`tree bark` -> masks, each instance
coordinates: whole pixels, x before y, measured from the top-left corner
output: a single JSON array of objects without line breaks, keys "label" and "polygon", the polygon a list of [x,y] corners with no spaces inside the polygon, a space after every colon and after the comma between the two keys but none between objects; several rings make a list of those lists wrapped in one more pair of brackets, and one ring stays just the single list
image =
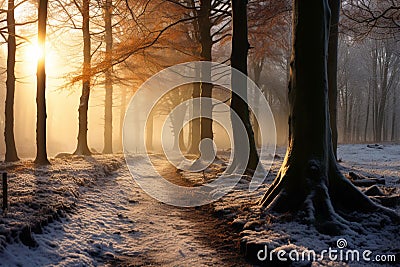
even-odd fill
[{"label": "tree bark", "polygon": [[91,42],[89,22],[89,4],[90,4],[89,0],[83,0],[82,5],[82,17],[83,21],[82,25],[83,39],[83,54],[84,58],[82,74],[82,93],[80,99],[80,104],[78,109],[79,115],[79,120],[78,139],[77,147],[74,154],[81,155],[91,155],[87,142],[88,120],[88,107],[90,92],[90,83],[91,77],[90,73],[91,63]]},{"label": "tree bark", "polygon": [[261,200],[260,204],[269,211],[284,212],[299,212],[310,223],[315,225],[320,232],[334,235],[350,229],[353,225],[338,215],[337,210],[342,212],[365,211],[383,211],[394,218],[398,219],[398,215],[375,204],[348,181],[339,171],[333,151],[329,119],[328,100],[327,60],[330,14],[328,0],[294,0],[294,31],[291,64],[291,73],[289,85],[289,103],[290,107],[289,124],[289,143],[285,158],[278,175]]},{"label": "tree bark", "polygon": [[[192,108],[191,106],[192,117],[198,117],[189,122],[189,141],[187,153],[190,154],[199,155],[200,151],[199,150],[199,146],[201,138],[201,119],[199,118],[201,110],[200,103],[196,101],[196,104],[194,101]],[[199,24],[200,24],[199,18],[193,20],[192,24],[194,29],[193,34],[193,41],[198,42],[200,41],[200,28]],[[193,83],[192,98],[193,99],[200,97],[201,93],[200,83]],[[195,8],[196,5],[194,0],[190,0],[189,3],[191,8]],[[200,70],[196,69],[196,78],[200,78]],[[196,16],[199,16],[200,11],[196,11],[198,12],[194,12]]]},{"label": "tree bark", "polygon": [[[201,52],[200,56],[203,61],[212,61],[212,49],[211,26],[211,22],[210,18],[211,14],[211,0],[200,0],[199,22],[200,40],[201,48]],[[200,91],[201,101],[201,127],[200,132],[201,140],[206,139],[213,139],[212,116],[212,103],[211,99],[212,95],[212,89],[213,85],[210,83],[202,82]],[[201,70],[201,76],[202,80],[211,80],[211,70],[208,66],[204,66]],[[213,147],[208,147],[207,150],[208,150],[213,149]]]},{"label": "tree bark", "polygon": [[340,9],[341,0],[329,0],[329,6],[331,11],[330,28],[328,48],[328,61],[327,65],[328,77],[328,95],[329,103],[330,125],[332,133],[332,140],[333,150],[336,160],[337,158],[337,144],[338,140],[337,121],[337,68],[338,46],[338,29]]},{"label": "tree bark", "polygon": [[18,161],[19,159],[17,153],[15,142],[14,133],[14,106],[15,84],[15,68],[16,46],[15,25],[14,10],[15,6],[14,4],[14,0],[8,0],[7,20],[8,38],[7,45],[8,43],[7,52],[7,75],[6,86],[7,94],[6,92],[5,111],[5,129],[4,133],[6,149],[5,156],[5,162],[11,162]]},{"label": "tree bark", "polygon": [[105,15],[105,31],[106,53],[106,63],[108,67],[105,73],[105,114],[104,137],[104,145],[103,154],[113,154],[112,137],[112,132],[113,128],[112,125],[113,121],[112,118],[113,94],[112,67],[112,48],[113,44],[112,27],[112,0],[106,0],[104,9]]},{"label": "tree bark", "polygon": [[[246,77],[232,74],[232,94],[230,108],[231,106],[232,111],[238,115],[246,130],[250,150],[249,158],[247,163],[246,169],[255,171],[259,161],[259,158],[255,143],[254,134],[250,121],[250,117],[249,108],[247,102],[247,80],[246,78],[248,73],[247,68],[247,60],[249,45],[248,39],[247,18],[247,0],[232,0],[232,21],[233,23],[231,63],[231,67],[238,70],[243,73]],[[235,150],[237,149],[241,143],[243,143],[242,136],[237,135],[235,129],[234,120],[232,120],[233,134]]]},{"label": "tree bark", "polygon": [[45,97],[46,83],[45,60],[46,29],[47,19],[47,12],[48,0],[39,0],[38,17],[38,43],[39,49],[41,53],[38,60],[37,67],[37,95],[36,99],[37,107],[37,114],[36,137],[36,141],[37,149],[35,163],[44,165],[49,163],[47,158],[46,137],[46,101]]}]

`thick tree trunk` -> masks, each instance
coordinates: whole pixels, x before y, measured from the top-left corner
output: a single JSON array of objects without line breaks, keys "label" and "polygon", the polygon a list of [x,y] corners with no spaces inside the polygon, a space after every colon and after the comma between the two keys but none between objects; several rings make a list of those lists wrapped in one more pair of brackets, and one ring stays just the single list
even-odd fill
[{"label": "thick tree trunk", "polygon": [[89,23],[89,0],[83,0],[82,7],[82,16],[83,22],[82,26],[83,38],[83,52],[84,58],[82,74],[82,93],[80,99],[80,103],[78,111],[79,113],[79,120],[78,139],[77,147],[74,154],[81,155],[90,155],[91,153],[88,147],[87,141],[88,121],[88,107],[90,92],[90,83],[91,77],[90,73],[91,63],[91,41]]},{"label": "thick tree trunk", "polygon": [[[187,152],[189,154],[199,155],[199,146],[201,138],[201,119],[199,118],[200,114],[201,106],[200,108],[201,103],[196,101],[191,108],[192,117],[198,117],[189,122],[189,142]],[[193,20],[192,24],[194,29],[193,34],[193,41],[198,42],[200,41],[200,29],[199,25],[201,20],[198,18]],[[193,83],[192,99],[200,97],[201,93],[200,83]],[[190,0],[189,3],[191,8],[195,8],[196,4],[194,0]],[[196,78],[200,78],[200,70],[196,69]],[[199,16],[200,11],[195,12],[196,16]]]},{"label": "thick tree trunk", "polygon": [[327,0],[294,0],[294,32],[291,65],[291,76],[289,86],[289,102],[290,106],[289,125],[289,143],[284,162],[275,180],[261,200],[261,205],[271,211],[284,212],[304,211],[303,215],[307,221],[315,225],[320,232],[331,234],[337,234],[352,227],[335,211],[374,211],[378,209],[386,212],[392,216],[398,218],[395,214],[375,204],[357,189],[342,175],[338,169],[332,146],[328,107],[327,57],[330,12]]},{"label": "thick tree trunk", "polygon": [[[211,26],[211,0],[200,0],[199,23],[200,38],[201,50],[201,59],[205,61],[212,61],[212,49]],[[200,95],[201,97],[201,129],[200,128],[201,136],[201,140],[206,139],[213,139],[212,116],[212,89],[213,85],[210,83],[202,82],[201,85]],[[211,80],[211,70],[208,66],[204,66],[201,70],[201,74],[202,80]],[[212,150],[212,147],[208,147],[207,150]]]},{"label": "thick tree trunk", "polygon": [[45,61],[45,54],[46,32],[47,16],[47,12],[48,0],[39,0],[38,17],[38,45],[41,52],[37,65],[37,95],[36,99],[37,105],[37,116],[36,137],[36,141],[37,149],[35,163],[40,164],[50,164],[47,158],[46,139],[46,105],[45,94],[46,84]]},{"label": "thick tree trunk", "polygon": [[330,30],[328,48],[328,64],[327,68],[328,74],[328,93],[329,103],[330,125],[332,133],[332,139],[333,151],[336,159],[337,157],[337,144],[338,140],[337,121],[337,67],[338,45],[338,30],[340,7],[341,0],[329,0],[329,4],[331,12],[330,26]]},{"label": "thick tree trunk", "polygon": [[113,154],[112,137],[112,121],[113,123],[112,117],[113,95],[112,69],[112,48],[113,44],[112,27],[112,0],[106,0],[104,9],[105,15],[105,31],[106,53],[106,63],[108,67],[105,73],[105,114],[104,137],[104,145],[103,154]]},{"label": "thick tree trunk", "polygon": [[[247,60],[249,45],[248,41],[247,22],[247,0],[232,0],[232,19],[233,25],[231,63],[231,67],[240,71],[246,76],[248,75],[247,66]],[[246,77],[232,74],[232,94],[230,107],[239,117],[244,126],[245,127],[250,148],[249,157],[247,164],[246,169],[251,170],[256,170],[259,160],[258,154],[255,143],[254,134],[250,121],[249,108],[247,102],[247,81]],[[234,119],[232,121],[234,144],[236,150],[242,142],[243,143],[242,136],[238,136],[235,130]]]},{"label": "thick tree trunk", "polygon": [[4,132],[6,149],[5,158],[5,162],[13,162],[19,160],[15,144],[14,131],[14,106],[15,84],[15,68],[16,46],[15,26],[14,9],[14,0],[8,0],[7,20],[8,38],[7,73],[6,87],[7,93],[6,92],[5,110],[5,130]]}]

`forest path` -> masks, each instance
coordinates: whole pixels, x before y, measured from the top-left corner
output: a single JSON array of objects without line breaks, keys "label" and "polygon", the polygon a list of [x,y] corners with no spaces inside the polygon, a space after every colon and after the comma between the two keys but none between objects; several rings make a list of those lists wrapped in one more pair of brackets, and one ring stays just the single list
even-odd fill
[{"label": "forest path", "polygon": [[[43,234],[34,234],[35,241],[40,245],[36,248],[30,249],[20,244],[12,244],[7,247],[0,265],[9,266],[44,266],[48,265],[69,266],[242,266],[248,265],[238,253],[237,240],[228,233],[229,229],[221,220],[214,217],[204,209],[186,208],[173,207],[159,202],[149,196],[139,188],[125,166],[110,177],[100,179],[93,185],[85,187],[75,210],[60,221],[55,222],[44,228]],[[156,158],[153,163],[169,180],[182,182],[180,176],[172,166],[162,158]]]}]

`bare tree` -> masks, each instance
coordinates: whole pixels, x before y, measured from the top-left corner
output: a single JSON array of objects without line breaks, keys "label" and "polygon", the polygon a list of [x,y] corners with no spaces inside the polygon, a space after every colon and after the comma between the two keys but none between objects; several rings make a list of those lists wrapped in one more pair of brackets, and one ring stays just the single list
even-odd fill
[{"label": "bare tree", "polygon": [[91,66],[91,44],[90,27],[89,23],[90,15],[89,13],[90,9],[90,0],[82,0],[82,6],[77,5],[77,6],[81,13],[82,17],[83,48],[83,52],[84,60],[83,58],[82,81],[82,93],[80,99],[79,110],[78,108],[79,116],[79,125],[77,143],[77,147],[74,154],[83,155],[90,155],[91,153],[88,147],[87,141],[88,121],[88,107],[90,92],[90,88],[91,74],[90,70]]},{"label": "bare tree", "polygon": [[338,34],[339,22],[340,6],[341,0],[329,0],[329,4],[331,12],[330,30],[328,48],[328,60],[327,64],[328,78],[328,93],[329,103],[330,125],[332,133],[332,137],[333,153],[337,159],[337,145],[338,141],[337,120],[337,68],[338,46]]},{"label": "bare tree", "polygon": [[37,95],[36,99],[37,105],[37,116],[36,137],[36,141],[37,149],[35,163],[40,164],[50,164],[47,158],[46,139],[46,120],[47,116],[46,111],[46,98],[45,100],[46,83],[45,60],[46,36],[47,14],[48,0],[40,0],[38,10],[38,41],[39,51],[41,51],[41,55],[39,57],[37,65]]},{"label": "bare tree", "polygon": [[111,154],[113,152],[112,143],[112,136],[113,126],[112,128],[113,120],[112,114],[113,104],[113,92],[112,69],[112,48],[113,44],[112,13],[113,7],[112,0],[106,0],[104,8],[105,33],[106,51],[106,57],[105,62],[110,67],[106,69],[105,74],[105,114],[104,137],[104,146],[103,153],[107,154]]},{"label": "bare tree", "polygon": [[[247,0],[232,0],[232,20],[233,24],[231,64],[232,68],[236,69],[243,73],[247,77],[248,72],[247,69],[247,60],[249,45],[248,39],[247,18]],[[259,162],[259,158],[255,143],[254,134],[250,120],[250,114],[247,102],[247,81],[244,76],[236,75],[232,74],[232,94],[230,106],[232,110],[232,112],[238,115],[246,130],[250,150],[249,153],[249,158],[246,166],[242,166],[249,170],[255,170]],[[234,137],[234,143],[235,149],[240,149],[240,145],[245,144],[247,145],[242,136],[238,136],[235,130],[235,120],[232,120],[232,124]]]},{"label": "bare tree", "polygon": [[19,160],[17,153],[15,144],[14,131],[14,106],[15,84],[15,68],[16,46],[16,37],[14,11],[15,7],[14,0],[8,0],[7,17],[7,28],[8,32],[7,47],[7,74],[6,87],[7,89],[5,107],[5,132],[4,132],[6,148],[5,159],[6,162],[11,162]]},{"label": "bare tree", "polygon": [[393,217],[398,219],[398,215],[375,204],[355,187],[339,171],[333,152],[329,120],[327,70],[327,59],[329,35],[330,14],[328,0],[312,0],[306,1],[294,0],[294,30],[289,93],[290,112],[289,119],[289,144],[284,161],[276,178],[260,202],[263,207],[279,212],[293,212],[304,210],[310,223],[314,224],[321,233],[336,234],[352,225],[340,216],[337,211],[356,211],[373,212],[379,210]]},{"label": "bare tree", "polygon": [[400,9],[400,4],[398,1],[388,0],[349,0],[343,2],[343,13],[347,19],[343,24],[347,31],[353,32],[358,37],[362,38],[368,36],[379,39],[394,38],[400,37],[399,33],[400,23],[400,19],[399,15]]}]

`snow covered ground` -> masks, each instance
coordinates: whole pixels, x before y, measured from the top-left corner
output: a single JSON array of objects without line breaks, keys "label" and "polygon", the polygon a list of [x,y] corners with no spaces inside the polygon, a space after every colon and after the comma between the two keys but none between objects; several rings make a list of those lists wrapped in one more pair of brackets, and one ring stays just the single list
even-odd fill
[{"label": "snow covered ground", "polygon": [[[223,237],[222,231],[223,227],[220,221],[201,210],[193,208],[189,209],[172,207],[158,202],[145,194],[135,183],[126,168],[122,168],[111,176],[98,178],[95,183],[81,190],[81,197],[73,211],[60,221],[56,221],[44,228],[43,234],[32,234],[38,244],[37,248],[30,248],[20,243],[9,244],[0,256],[0,266],[101,266],[105,265],[132,266],[232,266],[236,265],[247,266],[236,250],[228,248],[235,245],[230,239],[213,242],[213,238]],[[175,175],[175,171],[170,165],[163,161],[158,161],[159,166],[166,174]]]},{"label": "snow covered ground", "polygon": [[[85,186],[81,186],[79,198],[74,208],[66,216],[44,227],[42,234],[32,234],[38,246],[31,248],[18,242],[9,243],[0,255],[0,266],[249,266],[239,253],[239,240],[243,254],[251,244],[266,244],[268,250],[279,249],[304,251],[314,249],[319,256],[322,249],[337,248],[337,241],[340,237],[346,240],[348,249],[371,250],[374,255],[383,255],[396,254],[397,262],[388,266],[399,264],[400,254],[399,227],[386,224],[376,216],[370,216],[371,227],[364,232],[335,237],[320,234],[311,227],[296,221],[284,220],[277,221],[276,217],[269,217],[269,222],[259,221],[260,215],[253,205],[258,200],[274,178],[284,155],[284,149],[280,148],[276,151],[279,156],[261,189],[252,193],[248,193],[248,183],[244,180],[229,194],[220,200],[206,207],[200,208],[177,208],[160,203],[147,195],[136,185],[126,167],[121,168],[107,176],[101,174]],[[343,171],[348,172],[350,168],[367,177],[384,177],[387,185],[378,185],[381,189],[394,195],[400,193],[400,145],[385,145],[380,148],[369,148],[365,145],[344,145],[339,147],[339,156],[342,160]],[[375,266],[375,262],[366,262],[329,260],[325,259],[314,261],[311,266]],[[173,181],[180,177],[172,166],[159,157],[155,162],[163,173]],[[192,175],[183,172],[183,178],[190,181],[204,180],[204,174]],[[216,166],[205,175],[211,176],[224,168]],[[311,265],[311,263],[302,261],[298,264]],[[66,170],[60,170],[60,174],[67,175]],[[377,228],[375,223],[384,223]],[[80,171],[74,173],[80,178]],[[140,164],[140,156],[136,164]],[[383,266],[389,263],[376,265]]]},{"label": "snow covered ground", "polygon": [[[296,253],[300,253],[300,260],[292,262],[294,266],[400,266],[400,227],[389,222],[379,214],[355,215],[355,220],[352,224],[353,229],[361,228],[358,230],[350,231],[340,236],[332,236],[321,234],[313,227],[301,222],[301,220],[287,216],[264,215],[254,208],[254,204],[259,200],[277,174],[285,152],[285,148],[278,148],[277,153],[279,159],[274,162],[271,172],[262,188],[255,193],[249,194],[246,190],[249,184],[241,183],[234,191],[215,203],[215,209],[220,211],[228,217],[232,218],[231,223],[233,227],[237,228],[241,236],[241,249],[248,259],[261,264],[265,263],[272,254],[270,266],[286,266],[290,260],[288,253],[293,252],[292,256],[296,258]],[[356,145],[340,145],[338,151],[338,156],[341,160],[342,169],[343,173],[354,172],[370,178],[385,178],[385,185],[377,185],[384,192],[391,195],[398,196],[400,192],[400,145],[382,145],[368,147],[365,143]],[[303,251],[307,257],[307,252],[312,251],[316,253],[315,261],[311,263],[306,256],[304,261],[301,256]],[[327,257],[322,251],[330,248],[336,251],[337,259]],[[286,262],[279,261],[276,253],[281,250],[287,251],[284,257]],[[363,251],[371,251],[365,261],[362,256]],[[351,253],[357,253],[361,255],[358,261],[356,256],[352,257]],[[399,215],[399,204],[397,200],[397,206],[393,207]],[[339,242],[345,242],[345,247],[338,247]],[[260,253],[261,261],[256,253]],[[267,259],[262,258],[268,255]],[[269,251],[266,255],[265,250]],[[341,258],[340,253],[344,254]],[[274,249],[274,253],[270,253]]]}]

